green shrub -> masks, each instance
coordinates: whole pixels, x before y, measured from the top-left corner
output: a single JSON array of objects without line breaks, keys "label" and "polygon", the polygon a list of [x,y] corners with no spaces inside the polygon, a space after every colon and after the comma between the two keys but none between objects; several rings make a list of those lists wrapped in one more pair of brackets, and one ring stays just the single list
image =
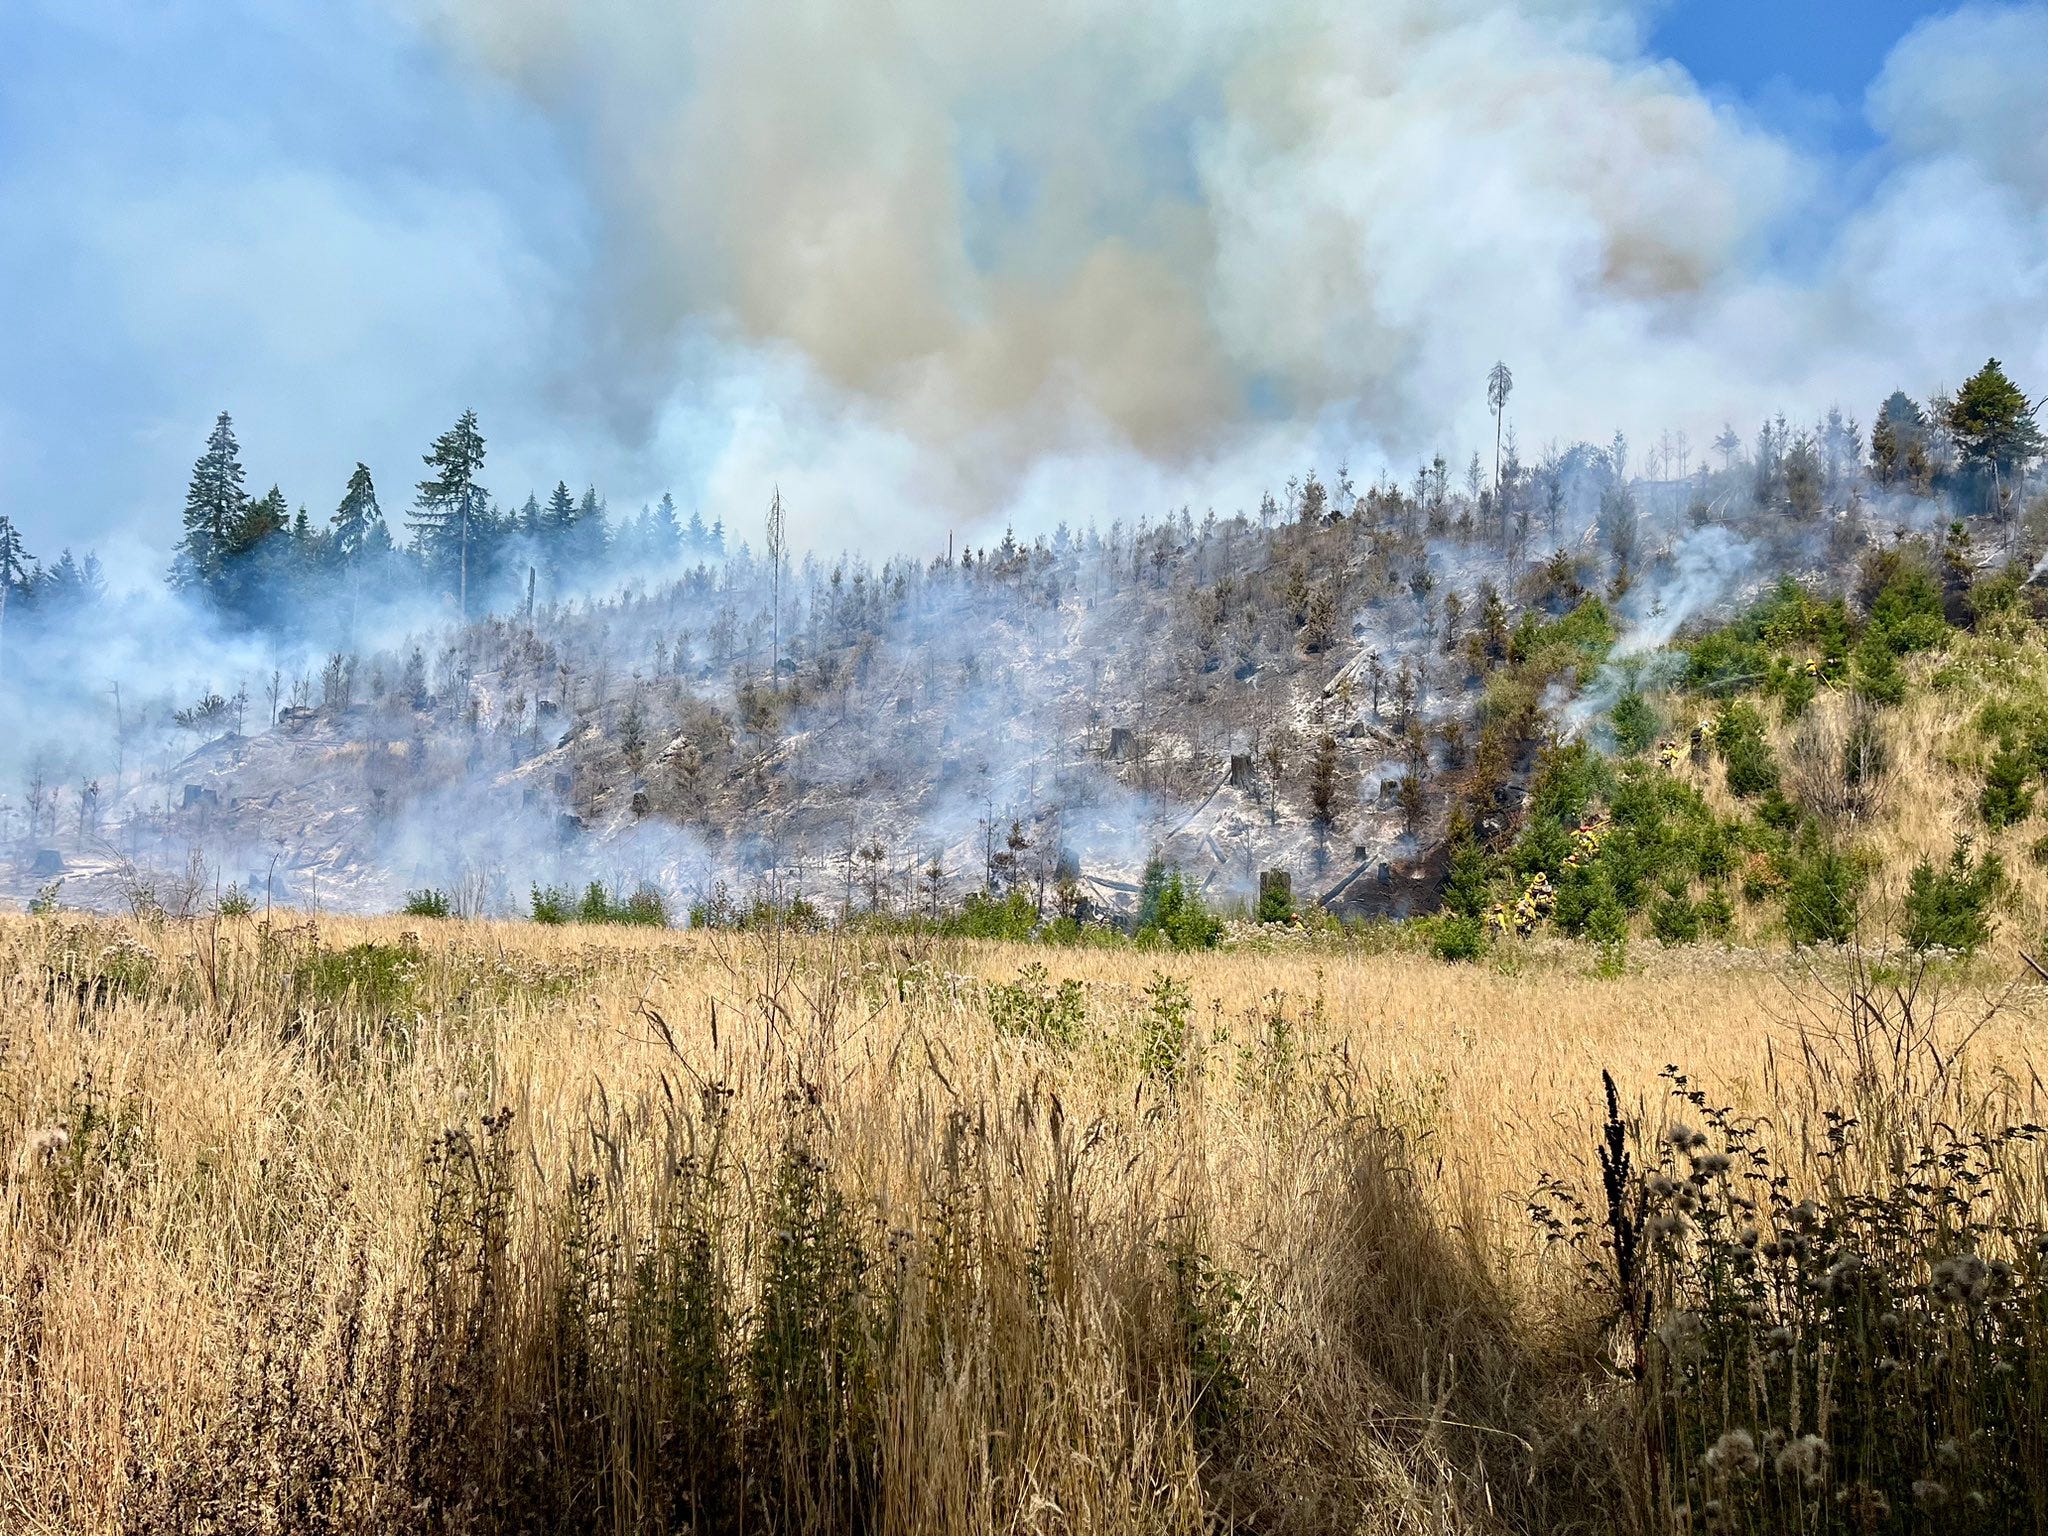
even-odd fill
[{"label": "green shrub", "polygon": [[941,931],[949,936],[1019,942],[1030,941],[1042,920],[1037,908],[1022,891],[1012,891],[1004,899],[987,892],[972,892],[959,909],[940,924]]},{"label": "green shrub", "polygon": [[334,1009],[347,1005],[371,1018],[382,1018],[408,1005],[423,969],[421,949],[409,943],[397,945],[365,942],[340,950],[315,950],[297,962],[290,973],[291,994],[300,1001]]},{"label": "green shrub", "polygon": [[[605,925],[668,927],[669,919],[666,899],[656,888],[644,884],[623,900],[612,898],[599,882],[592,881],[578,898],[563,886],[532,887],[530,910],[534,923],[553,926],[572,922]],[[692,925],[705,926],[710,913],[701,906],[691,909]]]},{"label": "green shrub", "polygon": [[1638,756],[1654,745],[1663,725],[1659,714],[1640,691],[1632,688],[1618,699],[1611,712],[1611,719],[1618,749],[1626,756]]},{"label": "green shrub", "polygon": [[1485,951],[1485,931],[1481,920],[1475,916],[1448,914],[1435,919],[1431,935],[1431,948],[1436,957],[1447,962],[1467,962],[1477,960]]},{"label": "green shrub", "polygon": [[1455,915],[1478,920],[1485,911],[1493,862],[1469,831],[1453,838],[1442,897],[1444,910]]},{"label": "green shrub", "polygon": [[1858,647],[1855,658],[1855,688],[1858,697],[1877,707],[1894,707],[1902,703],[1906,697],[1907,680],[1894,652],[1874,632]]},{"label": "green shrub", "polygon": [[1175,950],[1211,949],[1221,940],[1222,922],[1207,909],[1198,892],[1192,889],[1178,870],[1169,870],[1156,855],[1149,863],[1141,889],[1135,931],[1140,940],[1162,941]]},{"label": "green shrub", "polygon": [[1916,552],[1890,549],[1876,556],[1865,576],[1866,586],[1874,580],[1879,584],[1870,604],[1868,633],[1897,656],[1940,646],[1948,632],[1940,586],[1923,558]]},{"label": "green shrub", "polygon": [[991,1021],[999,1032],[1071,1045],[1081,1037],[1086,1020],[1085,995],[1081,982],[1070,977],[1052,985],[1046,966],[1035,962],[1022,968],[1015,982],[991,982],[988,987],[988,1005]]},{"label": "green shrub", "polygon": [[1763,718],[1752,704],[1731,700],[1723,706],[1716,720],[1715,737],[1716,750],[1725,764],[1729,792],[1740,798],[1755,798],[1779,787],[1779,773],[1775,755],[1766,738]]},{"label": "green shrub", "polygon": [[1666,895],[1653,903],[1650,909],[1651,930],[1660,942],[1666,946],[1697,943],[1702,935],[1703,925],[1698,905],[1682,896]]},{"label": "green shrub", "polygon": [[1157,971],[1144,992],[1150,1006],[1140,1022],[1139,1066],[1146,1075],[1169,1086],[1177,1083],[1185,1067],[1193,999],[1187,982]]},{"label": "green shrub", "polygon": [[1972,860],[1969,839],[1959,839],[1944,867],[1923,856],[1911,872],[1905,904],[1904,939],[1909,949],[1920,953],[1937,947],[1967,956],[1986,944],[1992,931],[1991,913],[2004,885],[2003,861],[1994,853]]},{"label": "green shrub", "polygon": [[2007,740],[1996,749],[1987,770],[1985,786],[1979,796],[1979,811],[1986,824],[1995,829],[2022,822],[2032,813],[2035,792],[2030,782],[2035,772],[2031,754],[2017,742]]},{"label": "green shrub", "polygon": [[1254,912],[1255,920],[1262,924],[1287,923],[1296,915],[1290,892],[1277,884],[1262,886]]},{"label": "green shrub", "polygon": [[241,917],[250,915],[255,909],[253,900],[242,889],[239,884],[231,884],[216,900],[216,913],[223,917]]},{"label": "green shrub", "polygon": [[435,888],[425,888],[407,893],[401,909],[401,915],[420,918],[448,918],[451,914],[452,906],[447,894]]},{"label": "green shrub", "polygon": [[1867,870],[1861,861],[1831,840],[1812,832],[1786,859],[1784,892],[1788,930],[1794,942],[1803,945],[1847,942],[1855,933]]}]

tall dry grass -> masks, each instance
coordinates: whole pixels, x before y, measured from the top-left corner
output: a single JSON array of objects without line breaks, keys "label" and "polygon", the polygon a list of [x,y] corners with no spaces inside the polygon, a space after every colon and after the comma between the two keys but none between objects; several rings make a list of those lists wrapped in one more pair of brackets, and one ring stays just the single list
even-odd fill
[{"label": "tall dry grass", "polygon": [[[1352,952],[1173,955],[782,935],[713,936],[390,921],[138,925],[64,918],[0,925],[0,1122],[8,1239],[0,1317],[0,1529],[11,1531],[1654,1531],[1703,1520],[1688,1436],[1749,1413],[1719,1377],[1664,1386],[1655,1323],[1674,1314],[1724,1321],[1695,1272],[1715,1231],[1648,1235],[1652,1179],[1686,1175],[1663,1142],[1676,1063],[1724,1140],[1774,1148],[1788,1198],[1848,1199],[1883,1184],[1934,1121],[2003,1129],[2035,1115],[2032,992],[1982,1023],[1990,994],[1965,987],[1933,1021],[1838,967],[1793,990],[1781,960],[1699,952],[1602,979],[1567,952],[1523,952],[1514,973]],[[2039,1217],[2039,1152],[2015,1142],[1990,1186],[2013,1233]],[[1618,1202],[1601,1197],[1602,1071],[1612,1072],[1633,1170]],[[1842,1112],[1873,1127],[1857,1169],[1829,1138]],[[1615,1274],[1632,1223],[1643,1248],[1633,1278]]]}]

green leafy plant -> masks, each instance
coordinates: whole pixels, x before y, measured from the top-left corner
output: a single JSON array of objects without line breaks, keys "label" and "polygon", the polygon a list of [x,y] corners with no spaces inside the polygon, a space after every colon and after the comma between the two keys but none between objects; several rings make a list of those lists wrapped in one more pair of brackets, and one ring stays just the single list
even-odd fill
[{"label": "green leafy plant", "polygon": [[1959,839],[1946,863],[1938,866],[1924,855],[1911,872],[1905,903],[1903,940],[1916,953],[1938,948],[1965,955],[1972,954],[1990,940],[1993,911],[2004,884],[2004,865],[1994,852],[1973,860],[1969,838]]},{"label": "green leafy plant", "polygon": [[401,908],[401,916],[444,919],[451,915],[452,905],[447,895],[437,888],[425,888],[407,893]]}]

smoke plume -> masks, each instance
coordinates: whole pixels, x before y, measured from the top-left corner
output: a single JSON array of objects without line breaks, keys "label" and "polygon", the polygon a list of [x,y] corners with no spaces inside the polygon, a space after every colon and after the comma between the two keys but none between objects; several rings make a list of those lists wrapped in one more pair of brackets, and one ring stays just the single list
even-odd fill
[{"label": "smoke plume", "polygon": [[1924,26],[1900,46],[1871,95],[1871,119],[1887,140],[1875,187],[1815,252],[1809,226],[1843,198],[1824,167],[1646,52],[1640,10],[1599,0],[1285,0],[1259,7],[1073,0],[1016,14],[942,3],[649,5],[626,0],[412,0],[434,34],[529,93],[579,144],[606,211],[607,284],[590,323],[592,371],[629,434],[679,443],[714,401],[737,426],[711,483],[821,465],[811,516],[866,528],[930,508],[997,513],[1045,461],[1148,460],[1198,498],[1240,490],[1234,466],[1279,450],[1407,456],[1478,439],[1490,426],[1479,384],[1496,356],[1517,365],[1513,417],[1526,442],[1620,426],[1639,439],[1682,428],[1698,443],[1771,402],[1870,404],[1895,385],[1926,391],[1997,350],[2035,374],[2048,369],[2043,326],[2043,107],[2023,83],[2048,65],[2048,23],[2040,7],[1967,10]]}]

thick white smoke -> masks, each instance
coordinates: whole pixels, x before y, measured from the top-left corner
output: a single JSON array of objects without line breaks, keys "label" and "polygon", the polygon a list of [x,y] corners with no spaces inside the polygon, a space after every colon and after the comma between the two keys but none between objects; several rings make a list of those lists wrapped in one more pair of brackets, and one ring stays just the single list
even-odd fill
[{"label": "thick white smoke", "polygon": [[1894,385],[1925,392],[1999,352],[2033,378],[2048,372],[2043,271],[2048,174],[2038,81],[2048,64],[2044,8],[1971,9],[1923,27],[1898,48],[1869,103],[1889,147],[1875,189],[1820,254],[1793,267],[1774,253],[1813,244],[1804,226],[1838,197],[1816,164],[1645,52],[1638,9],[1594,0],[1279,0],[1258,7],[1070,0],[1021,11],[927,0],[819,5],[782,0],[402,0],[479,65],[518,82],[582,144],[608,214],[610,275],[592,373],[619,382],[623,419],[661,449],[690,443],[714,413],[740,424],[711,484],[810,470],[812,532],[880,531],[880,518],[1012,510],[1020,478],[1141,455],[1198,500],[1235,494],[1242,467],[1280,451],[1408,455],[1477,441],[1489,428],[1481,381],[1496,356],[1516,366],[1514,417],[1525,443],[1623,428],[1640,441],[1672,427],[1705,437],[1778,404],[1802,413],[1837,399],[1861,417]]}]

